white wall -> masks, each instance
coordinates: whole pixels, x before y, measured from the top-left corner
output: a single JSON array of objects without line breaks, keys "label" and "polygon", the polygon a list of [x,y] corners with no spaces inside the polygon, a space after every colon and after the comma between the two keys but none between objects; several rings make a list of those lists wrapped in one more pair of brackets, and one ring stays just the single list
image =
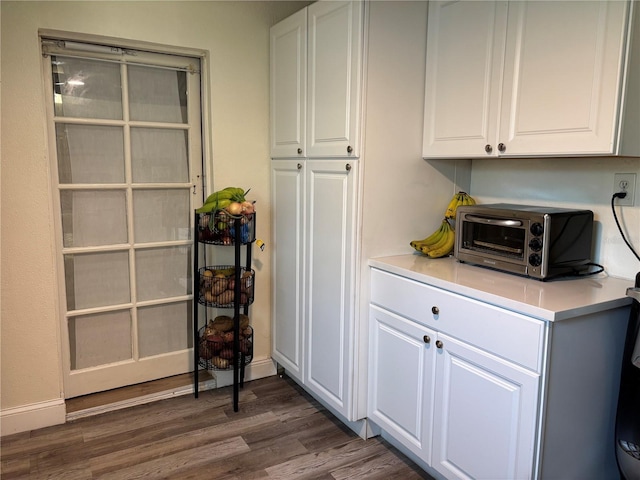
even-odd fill
[{"label": "white wall", "polygon": [[628,240],[639,255],[640,253],[640,158],[570,158],[474,160],[472,164],[471,195],[481,203],[506,202],[535,205],[588,209],[594,212],[595,228],[593,261],[604,266],[609,275],[633,280],[640,269],[640,262],[631,252],[624,242],[615,223],[610,203],[614,185],[614,173],[636,172],[636,192],[634,205],[615,208]]},{"label": "white wall", "polygon": [[[1,226],[1,387],[2,433],[6,435],[10,418],[37,418],[33,424],[24,423],[26,429],[64,420],[64,412],[55,252],[49,171],[49,163],[38,29],[50,29],[122,38],[210,51],[210,70],[208,74],[211,105],[210,118],[214,183],[216,187],[235,185],[251,189],[251,198],[257,201],[258,218],[257,233],[260,238],[270,239],[269,222],[268,82],[269,62],[269,27],[303,6],[300,2],[162,1],[158,2],[46,1],[41,2],[1,1],[1,126],[2,179],[1,190],[2,219]],[[254,255],[257,265],[256,299],[252,309],[252,320],[256,333],[254,359],[265,358],[270,355],[270,264],[268,250]]]}]

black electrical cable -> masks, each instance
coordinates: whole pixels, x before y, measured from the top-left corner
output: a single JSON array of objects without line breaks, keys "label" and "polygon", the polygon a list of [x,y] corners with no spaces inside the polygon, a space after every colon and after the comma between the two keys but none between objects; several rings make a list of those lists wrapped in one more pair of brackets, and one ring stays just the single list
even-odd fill
[{"label": "black electrical cable", "polygon": [[618,220],[614,205],[615,198],[625,198],[627,194],[624,192],[617,192],[619,193],[614,193],[611,199],[611,207],[613,214],[614,219],[622,238],[631,251],[635,256],[640,261],[640,257],[633,247],[627,239],[624,233]]}]

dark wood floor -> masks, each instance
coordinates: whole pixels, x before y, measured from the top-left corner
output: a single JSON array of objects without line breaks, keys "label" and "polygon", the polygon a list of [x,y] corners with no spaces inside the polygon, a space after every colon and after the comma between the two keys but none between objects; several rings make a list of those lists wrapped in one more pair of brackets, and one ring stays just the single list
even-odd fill
[{"label": "dark wood floor", "polygon": [[3,437],[0,446],[2,480],[17,479],[157,479],[334,479],[427,479],[431,478],[398,451],[380,438],[362,440],[338,421],[290,379],[275,376],[246,383],[240,394],[239,412],[233,412],[230,387],[201,392],[198,399],[185,395],[70,421],[65,424]]}]

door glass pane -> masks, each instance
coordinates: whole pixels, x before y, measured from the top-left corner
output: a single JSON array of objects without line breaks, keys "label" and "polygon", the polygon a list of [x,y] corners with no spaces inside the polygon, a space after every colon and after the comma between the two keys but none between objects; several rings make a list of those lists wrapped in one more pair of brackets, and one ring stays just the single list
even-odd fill
[{"label": "door glass pane", "polygon": [[64,254],[66,291],[67,299],[67,310],[71,310],[128,303],[130,302],[129,272],[129,265],[128,252],[110,252],[75,254]]},{"label": "door glass pane", "polygon": [[190,189],[154,189],[150,190],[134,190],[133,194],[134,218],[134,235],[136,243],[176,240],[188,240],[190,236]]},{"label": "door glass pane", "polygon": [[62,124],[56,124],[56,141],[58,162],[59,184],[98,183],[123,183],[125,178],[124,157],[124,144],[123,131],[121,127]]},{"label": "door glass pane", "polygon": [[69,319],[68,323],[71,357],[71,369],[76,370],[131,359],[132,353],[131,316],[129,310],[73,317]]},{"label": "door glass pane", "polygon": [[127,243],[127,221],[125,192],[120,190],[64,190],[60,192],[61,198],[61,210],[64,247],[79,247]]},{"label": "door glass pane", "polygon": [[138,121],[151,121],[175,123],[187,123],[187,89],[186,72],[172,70],[130,65],[128,69],[128,75],[130,110],[130,119]]},{"label": "door glass pane", "polygon": [[138,309],[138,332],[140,357],[146,357],[190,348],[192,344],[192,334],[191,319],[192,311],[191,302],[181,302],[177,303],[142,308]]},{"label": "door glass pane", "polygon": [[152,182],[179,183],[189,182],[188,147],[188,138],[186,130],[157,129],[149,128],[131,128],[131,137],[132,174],[134,183],[148,183]]},{"label": "door glass pane", "polygon": [[55,115],[61,117],[69,117],[103,119],[122,119],[122,95],[120,65],[116,63],[67,57],[51,56],[53,78],[54,108]]},{"label": "door glass pane", "polygon": [[191,248],[186,246],[172,247],[137,250],[136,258],[137,299],[141,301],[186,295],[191,293],[191,279],[192,275],[191,256]]}]

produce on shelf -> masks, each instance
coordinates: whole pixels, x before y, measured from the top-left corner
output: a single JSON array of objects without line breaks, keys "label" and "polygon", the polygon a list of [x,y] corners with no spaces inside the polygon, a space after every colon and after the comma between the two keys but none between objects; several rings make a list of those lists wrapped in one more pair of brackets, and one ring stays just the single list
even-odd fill
[{"label": "produce on shelf", "polygon": [[[229,316],[221,315],[211,319],[205,327],[200,338],[199,349],[200,358],[204,360],[209,360],[214,367],[218,369],[226,369],[233,365],[234,320]],[[253,330],[249,325],[249,317],[243,314],[239,314],[239,351],[245,355],[252,355],[252,346]]]},{"label": "produce on shelf", "polygon": [[208,268],[203,270],[200,277],[200,294],[203,300],[208,304],[212,304],[218,306],[225,306],[237,303],[241,305],[246,305],[251,303],[253,299],[253,278],[254,274],[253,270],[242,270],[240,277],[240,299],[235,298],[235,267],[229,267],[222,269],[212,269]]},{"label": "produce on shelf", "polygon": [[202,207],[196,210],[197,213],[208,213],[223,210],[234,216],[253,214],[255,210],[254,203],[246,199],[246,194],[251,190],[244,191],[244,189],[237,187],[226,187],[225,189],[217,191],[208,196]]},{"label": "produce on shelf", "polygon": [[454,195],[446,209],[445,216],[437,230],[424,239],[411,241],[410,244],[416,251],[431,258],[439,258],[449,256],[454,249],[455,233],[454,229],[449,221],[455,219],[457,208],[462,205],[476,205],[475,200],[465,192],[461,191]]}]

